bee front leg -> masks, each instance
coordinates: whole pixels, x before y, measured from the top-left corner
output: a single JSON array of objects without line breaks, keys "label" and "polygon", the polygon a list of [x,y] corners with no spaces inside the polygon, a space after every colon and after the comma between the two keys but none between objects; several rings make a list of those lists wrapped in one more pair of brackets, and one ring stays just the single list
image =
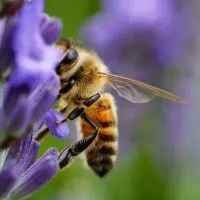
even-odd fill
[{"label": "bee front leg", "polygon": [[73,158],[77,156],[88,148],[93,142],[98,134],[99,131],[97,126],[91,121],[85,113],[84,112],[81,116],[93,129],[94,127],[94,133],[87,137],[86,137],[67,147],[60,153],[59,158],[59,165],[60,169],[62,169],[69,165],[69,164],[73,159]]},{"label": "bee front leg", "polygon": [[88,98],[80,98],[82,97],[74,99],[73,102],[78,105],[82,105],[81,104],[87,107],[91,106],[91,105],[97,101],[100,97],[100,94],[98,93]]},{"label": "bee front leg", "polygon": [[[65,122],[69,119],[69,120],[73,120],[78,117],[82,115],[84,112],[85,108],[82,106],[78,106],[80,107],[77,107],[69,113],[69,114],[66,119],[63,120],[57,123],[58,125]],[[94,103],[100,98],[100,94],[98,93],[86,99],[83,103],[84,106],[88,107],[90,106]]]},{"label": "bee front leg", "polygon": [[100,94],[98,93],[86,99],[83,103],[83,105],[85,105],[87,107],[91,106],[91,105],[97,101],[100,97]]}]

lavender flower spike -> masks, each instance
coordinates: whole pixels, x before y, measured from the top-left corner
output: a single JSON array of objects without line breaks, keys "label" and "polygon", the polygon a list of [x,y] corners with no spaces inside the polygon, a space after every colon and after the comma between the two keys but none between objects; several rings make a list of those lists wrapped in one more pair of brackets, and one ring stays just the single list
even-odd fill
[{"label": "lavender flower spike", "polygon": [[127,76],[134,75],[134,77],[142,80],[149,79],[149,77],[154,76],[154,73],[172,65],[181,58],[184,52],[185,39],[187,35],[187,30],[185,30],[181,20],[176,13],[175,2],[168,0],[161,1],[157,0],[151,0],[147,2],[144,0],[101,0],[103,9],[103,11],[96,16],[92,17],[83,28],[81,34],[82,38],[86,45],[95,50],[102,58],[109,67],[118,73],[122,74],[125,72]]},{"label": "lavender flower spike", "polygon": [[[55,73],[54,70],[57,64],[58,60],[62,53],[57,49],[53,48],[50,43],[50,45],[45,42],[48,38],[44,39],[44,35],[41,34],[45,31],[40,29],[41,28],[40,24],[42,17],[42,12],[44,5],[44,0],[35,0],[30,2],[26,2],[23,7],[18,16],[19,18],[18,25],[13,42],[13,49],[16,55],[15,59],[16,63],[13,75],[10,80],[11,84],[20,84],[25,82],[31,86],[40,82],[40,80],[46,80]],[[54,29],[50,30],[56,32],[56,37],[53,38],[56,39],[58,36],[59,31]],[[50,19],[48,23],[52,23]],[[32,26],[29,26],[31,22]],[[60,26],[57,27],[60,28]]]},{"label": "lavender flower spike", "polygon": [[[39,144],[32,138],[32,134],[30,134],[18,144],[13,146],[8,150],[4,159],[3,168],[0,173],[0,179],[1,177],[0,185],[0,200],[2,197],[6,197],[10,199],[20,199],[28,196],[35,192],[45,185],[48,181],[49,182],[56,173],[58,168],[58,150],[54,148],[49,149],[40,159],[36,161],[37,153],[39,148]],[[5,187],[1,187],[2,185]]]},{"label": "lavender flower spike", "polygon": [[[48,17],[46,14],[42,13],[44,6],[44,0],[34,0],[30,1],[25,1],[22,7],[16,16],[8,19],[3,36],[3,41],[0,45],[0,61],[5,58],[2,63],[8,68],[11,63],[11,71],[8,82],[6,86],[2,110],[1,109],[0,140],[0,147],[7,147],[11,141],[19,139],[30,131],[34,125],[53,105],[57,98],[60,86],[59,79],[55,72],[55,69],[57,62],[61,55],[60,51],[52,46],[52,44],[58,37],[61,31],[61,23],[57,19]],[[7,56],[2,56],[6,53]]]}]

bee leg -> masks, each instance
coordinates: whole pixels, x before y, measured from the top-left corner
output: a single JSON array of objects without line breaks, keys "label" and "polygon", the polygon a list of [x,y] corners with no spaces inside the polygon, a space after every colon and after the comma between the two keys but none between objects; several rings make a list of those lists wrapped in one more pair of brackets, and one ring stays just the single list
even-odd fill
[{"label": "bee leg", "polygon": [[100,97],[100,94],[98,93],[86,99],[83,103],[83,105],[85,105],[87,107],[91,106],[91,105],[97,101]]},{"label": "bee leg", "polygon": [[59,125],[65,123],[69,118],[69,120],[73,120],[78,117],[84,112],[84,108],[82,107],[76,107],[75,109],[71,111],[67,117],[60,121],[56,122],[56,125],[59,126]]},{"label": "bee leg", "polygon": [[[67,117],[67,119],[73,120],[78,117],[84,113],[84,109],[86,108],[79,106],[81,107],[77,107],[73,110],[72,111]],[[98,93],[86,99],[83,103],[83,105],[87,106],[88,107],[92,105],[94,103],[100,98],[100,94]]]},{"label": "bee leg", "polygon": [[[69,113],[69,114],[66,119],[63,120],[57,123],[57,125],[59,125],[65,122],[69,119],[69,120],[73,120],[78,117],[84,113],[85,108],[81,106],[79,106],[77,107]],[[94,103],[100,98],[100,94],[98,93],[86,99],[83,103],[84,106],[88,107],[92,105]]]},{"label": "bee leg", "polygon": [[95,139],[97,134],[93,134],[89,136],[80,140],[73,144],[67,147],[60,153],[59,158],[59,165],[60,169],[62,169],[66,167],[72,160],[75,156],[77,156],[89,147]]},{"label": "bee leg", "polygon": [[72,120],[73,120],[78,117],[84,113],[84,108],[82,107],[76,107],[75,109],[71,111],[67,117],[67,119]]},{"label": "bee leg", "polygon": [[91,121],[85,113],[84,112],[81,116],[93,129],[94,127],[94,133],[78,141],[72,145],[71,145],[67,147],[60,153],[59,158],[59,165],[60,169],[62,169],[66,167],[73,159],[76,155],[77,156],[89,147],[95,139],[99,131],[98,132],[98,127]]},{"label": "bee leg", "polygon": [[39,142],[48,134],[49,130],[50,129],[46,128],[45,129],[41,131],[36,135],[35,135],[34,139],[38,142]]}]

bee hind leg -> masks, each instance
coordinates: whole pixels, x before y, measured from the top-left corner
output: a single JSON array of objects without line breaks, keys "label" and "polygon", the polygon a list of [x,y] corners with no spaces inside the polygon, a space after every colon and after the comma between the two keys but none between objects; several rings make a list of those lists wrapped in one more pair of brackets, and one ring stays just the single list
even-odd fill
[{"label": "bee hind leg", "polygon": [[93,129],[94,127],[94,133],[82,139],[71,145],[67,147],[60,153],[59,158],[59,165],[60,169],[62,169],[66,167],[73,159],[73,158],[77,156],[84,151],[92,144],[96,137],[99,131],[97,126],[91,121],[85,113],[84,112],[81,116]]}]

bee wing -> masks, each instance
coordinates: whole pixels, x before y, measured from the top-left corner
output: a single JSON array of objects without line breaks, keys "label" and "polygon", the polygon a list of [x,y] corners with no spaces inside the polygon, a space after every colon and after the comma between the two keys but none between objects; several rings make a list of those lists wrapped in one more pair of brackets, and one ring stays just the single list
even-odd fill
[{"label": "bee wing", "polygon": [[174,94],[155,87],[139,81],[123,77],[116,75],[104,73],[100,73],[100,76],[109,78],[108,79],[108,83],[118,94],[120,96],[129,101],[133,103],[144,103],[148,102],[153,99],[153,97],[157,96],[166,99],[180,103],[186,103],[186,102],[183,98],[179,97]]}]

